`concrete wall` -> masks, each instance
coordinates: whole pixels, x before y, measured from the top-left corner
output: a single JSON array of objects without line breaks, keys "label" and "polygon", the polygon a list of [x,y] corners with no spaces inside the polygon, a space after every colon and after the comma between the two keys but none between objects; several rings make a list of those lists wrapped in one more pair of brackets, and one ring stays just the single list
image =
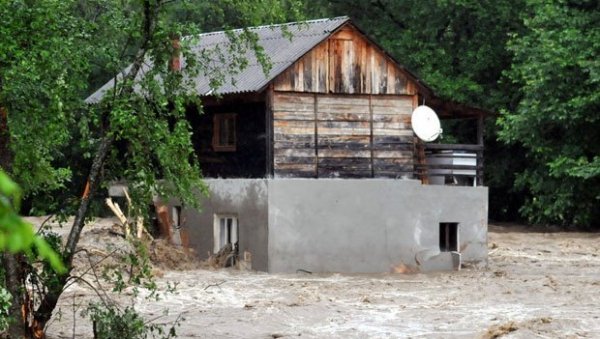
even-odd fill
[{"label": "concrete wall", "polygon": [[213,230],[214,214],[236,214],[239,221],[240,254],[247,250],[252,253],[252,268],[272,272],[295,272],[298,268],[316,272],[385,272],[401,267],[423,271],[452,268],[457,259],[448,252],[439,253],[439,225],[442,221],[459,223],[460,254],[462,262],[485,265],[487,261],[487,237],[488,189],[484,187],[470,187],[423,185],[413,180],[373,179],[206,179],[211,195],[202,202],[202,211],[187,209],[183,214],[190,244],[204,259],[213,249]]},{"label": "concrete wall", "polygon": [[213,232],[214,214],[233,214],[238,217],[239,227],[239,248],[240,254],[246,251],[252,252],[252,263],[253,269],[267,271],[268,220],[267,205],[267,184],[265,179],[205,179],[210,191],[210,197],[202,200],[201,211],[191,209],[187,209],[182,213],[186,221],[184,226],[187,230],[190,244],[202,258],[207,258],[207,252],[213,252]]},{"label": "concrete wall", "polygon": [[425,271],[434,268],[436,257],[451,265],[451,258],[439,254],[439,222],[459,222],[460,250],[463,262],[487,264],[487,237],[488,189],[484,187],[424,186],[412,180],[360,179],[353,180],[329,179],[275,179],[268,182],[269,228],[269,272],[292,272],[301,269],[317,272],[387,272],[398,266],[406,265],[412,269]]}]

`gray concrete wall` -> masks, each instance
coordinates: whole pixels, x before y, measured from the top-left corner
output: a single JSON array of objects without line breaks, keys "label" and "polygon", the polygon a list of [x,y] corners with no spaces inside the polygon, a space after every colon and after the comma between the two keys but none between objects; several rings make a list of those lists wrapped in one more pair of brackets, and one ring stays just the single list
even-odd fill
[{"label": "gray concrete wall", "polygon": [[186,221],[184,226],[188,234],[190,246],[198,252],[201,258],[207,258],[207,252],[213,252],[213,226],[215,214],[233,214],[238,217],[239,225],[239,249],[241,254],[245,251],[252,252],[252,269],[267,271],[268,218],[267,205],[267,184],[266,179],[205,179],[210,191],[210,197],[202,199],[201,210],[187,209],[182,213]]},{"label": "gray concrete wall", "polygon": [[463,262],[487,264],[487,235],[488,189],[484,187],[424,186],[413,180],[363,179],[274,179],[268,181],[269,229],[268,256],[269,272],[292,272],[301,269],[317,272],[387,272],[400,265],[406,265],[417,270],[428,270],[427,261],[434,262],[439,253],[439,222],[459,222],[460,251]]},{"label": "gray concrete wall", "polygon": [[454,259],[447,253],[439,253],[439,222],[459,222],[460,253],[462,262],[485,265],[487,261],[487,238],[488,190],[484,187],[470,187],[423,185],[412,180],[374,179],[206,179],[211,193],[209,198],[203,199],[201,211],[186,209],[183,213],[190,244],[204,259],[213,249],[213,232],[214,214],[235,214],[239,221],[240,254],[247,250],[253,254],[252,265],[254,269],[273,272],[295,272],[298,268],[316,272],[386,272],[403,265],[416,270],[451,269]]}]

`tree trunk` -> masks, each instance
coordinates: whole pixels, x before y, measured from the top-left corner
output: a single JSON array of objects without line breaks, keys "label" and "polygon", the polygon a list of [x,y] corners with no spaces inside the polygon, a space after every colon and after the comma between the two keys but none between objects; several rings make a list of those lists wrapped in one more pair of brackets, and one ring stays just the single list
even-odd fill
[{"label": "tree trunk", "polygon": [[[93,161],[88,180],[87,194],[82,197],[81,202],[73,223],[63,254],[64,265],[68,270],[72,269],[73,256],[82,231],[84,226],[85,218],[87,214],[90,202],[90,197],[94,195],[100,183],[101,170],[109,151],[113,141],[111,136],[106,135],[102,139]],[[50,319],[65,285],[70,271],[59,278],[59,283],[57,284],[46,293],[34,315],[33,331],[42,330]]]},{"label": "tree trunk", "polygon": [[[81,200],[79,208],[77,212],[63,252],[63,260],[68,272],[59,277],[59,282],[52,287],[43,297],[38,308],[34,313],[34,321],[32,325],[32,330],[34,334],[41,333],[43,339],[44,334],[43,330],[47,323],[49,321],[67,282],[70,271],[72,267],[73,258],[84,224],[87,215],[91,197],[95,194],[100,182],[101,170],[113,143],[113,137],[109,134],[110,126],[107,126],[106,133],[102,139],[94,158],[86,186],[86,191]],[[133,82],[140,70],[149,47],[154,31],[156,18],[158,14],[159,5],[153,4],[148,0],[143,0],[144,12],[142,26],[142,44],[135,57],[129,72],[123,79],[124,82],[129,84],[121,89],[120,93],[116,93],[114,98],[127,96],[133,92]]]},{"label": "tree trunk", "polygon": [[9,313],[11,317],[9,327],[7,331],[9,338],[14,339],[27,337],[27,327],[23,318],[24,300],[22,293],[22,271],[19,260],[19,254],[4,253],[2,257],[2,261],[5,271],[5,286],[11,295],[12,296],[11,305],[9,309]]},{"label": "tree trunk", "polygon": [[[21,282],[23,281],[22,268],[19,261],[19,255],[6,252],[0,256],[5,271],[4,284],[6,290],[10,293],[12,298],[9,310],[9,314],[12,318],[7,329],[7,333],[10,338],[25,338],[27,334],[26,328],[22,313],[24,307]],[[0,168],[6,172],[11,172],[12,168],[12,156],[9,145],[10,143],[10,137],[8,125],[8,115],[6,109],[0,105]]]}]

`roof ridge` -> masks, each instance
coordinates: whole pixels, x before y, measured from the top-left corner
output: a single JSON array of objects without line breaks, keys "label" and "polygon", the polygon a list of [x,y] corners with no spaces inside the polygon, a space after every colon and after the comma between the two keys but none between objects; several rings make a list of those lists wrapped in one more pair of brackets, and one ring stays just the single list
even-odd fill
[{"label": "roof ridge", "polygon": [[[273,24],[256,26],[240,28],[230,29],[232,30],[225,30],[208,32],[196,34],[192,36],[198,37],[209,36],[213,35],[222,34],[226,32],[237,32],[245,30],[256,30],[268,28],[276,28],[285,26],[289,26],[307,24],[311,24],[329,21],[348,21],[351,19],[347,16],[337,16],[339,17],[327,18],[315,19],[303,21],[287,22],[288,23]],[[184,38],[193,37],[191,36],[185,36]]]}]

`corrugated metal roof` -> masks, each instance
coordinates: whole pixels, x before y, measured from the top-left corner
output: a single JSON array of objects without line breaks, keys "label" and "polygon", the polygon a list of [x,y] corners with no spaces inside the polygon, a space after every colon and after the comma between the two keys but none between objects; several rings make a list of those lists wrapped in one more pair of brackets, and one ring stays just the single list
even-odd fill
[{"label": "corrugated metal roof", "polygon": [[[221,85],[211,93],[210,76],[205,73],[227,70],[230,56],[227,52],[231,46],[230,33],[237,35],[244,33],[242,29],[227,32],[223,31],[200,34],[196,45],[192,46],[192,51],[210,56],[209,68],[194,79],[198,94],[203,95],[214,93],[225,94],[259,91],[273,79],[319,43],[324,40],[334,31],[350,20],[346,16],[334,18],[255,27],[248,29],[257,35],[258,42],[273,65],[266,76],[261,65],[258,61],[252,49],[245,51],[245,57],[248,63],[246,67],[236,74],[226,74]],[[114,85],[114,80],[111,80],[85,100],[89,103],[99,102],[105,92]],[[182,66],[185,67],[185,59]]]}]

